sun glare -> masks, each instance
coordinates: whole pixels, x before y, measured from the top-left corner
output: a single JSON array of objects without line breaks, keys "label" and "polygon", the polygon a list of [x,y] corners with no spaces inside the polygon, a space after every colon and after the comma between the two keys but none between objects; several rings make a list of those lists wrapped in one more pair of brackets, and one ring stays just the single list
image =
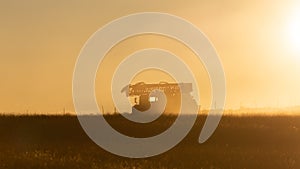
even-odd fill
[{"label": "sun glare", "polygon": [[300,10],[296,10],[288,20],[287,25],[287,38],[288,42],[289,50],[291,50],[291,52],[297,52],[297,56],[298,54],[300,58]]}]

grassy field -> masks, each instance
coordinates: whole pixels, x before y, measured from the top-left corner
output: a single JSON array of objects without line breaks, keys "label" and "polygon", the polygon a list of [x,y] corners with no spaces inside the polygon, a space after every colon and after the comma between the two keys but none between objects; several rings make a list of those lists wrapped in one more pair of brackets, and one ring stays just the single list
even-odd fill
[{"label": "grassy field", "polygon": [[[0,116],[0,169],[28,169],[26,168],[63,169],[99,169],[138,169],[142,168],[149,169],[248,169],[300,169],[300,117],[294,116],[227,116],[223,117],[216,131],[210,139],[203,144],[198,144],[197,140],[206,116],[199,116],[195,125],[187,137],[178,145],[169,151],[154,157],[142,159],[131,159],[117,156],[105,151],[92,142],[84,132],[75,116]],[[126,122],[119,116],[115,115],[106,117],[113,127],[122,132],[132,136],[141,137],[157,134],[170,126],[176,117],[168,116],[162,117],[157,121],[145,126],[140,127]]]}]

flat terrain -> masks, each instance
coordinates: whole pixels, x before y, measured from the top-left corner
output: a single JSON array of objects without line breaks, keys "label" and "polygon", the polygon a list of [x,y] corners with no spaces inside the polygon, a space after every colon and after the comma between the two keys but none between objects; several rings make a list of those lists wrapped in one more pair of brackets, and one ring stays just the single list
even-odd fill
[{"label": "flat terrain", "polygon": [[[216,131],[210,139],[203,144],[198,144],[197,140],[203,124],[205,120],[205,116],[199,116],[195,125],[187,137],[178,145],[169,151],[158,156],[142,159],[131,159],[117,156],[103,150],[90,140],[81,127],[76,116],[0,116],[0,169],[25,169],[29,168],[54,169],[90,169],[107,169],[111,168],[116,169],[137,169],[141,168],[150,169],[202,169],[300,169],[300,117],[296,116],[270,116],[266,117],[260,116],[244,116],[240,117],[232,116],[227,116],[223,117]],[[119,116],[115,115],[106,117],[113,127],[122,132],[135,137],[144,137],[157,134],[170,126],[176,117],[170,116],[161,117],[158,121],[152,123],[147,126],[138,126],[129,123]]]}]

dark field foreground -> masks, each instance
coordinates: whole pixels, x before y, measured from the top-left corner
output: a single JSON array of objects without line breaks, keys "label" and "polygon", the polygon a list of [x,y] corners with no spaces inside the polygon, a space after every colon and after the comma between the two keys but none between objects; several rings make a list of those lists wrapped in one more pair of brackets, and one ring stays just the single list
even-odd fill
[{"label": "dark field foreground", "polygon": [[[178,145],[166,153],[154,157],[143,159],[130,159],[117,156],[105,151],[92,142],[82,129],[76,117],[70,116],[0,116],[0,169],[45,168],[57,169],[61,168],[74,169],[80,168],[83,169],[96,169],[100,168],[107,169],[137,169],[141,168],[160,169],[174,168],[181,169],[213,169],[217,168],[222,169],[293,169],[300,169],[300,117],[285,116],[263,117],[238,117],[228,116],[223,117],[219,126],[214,134],[208,141],[203,144],[197,144],[198,137],[206,116],[199,116],[197,122],[188,136]],[[140,128],[132,124],[127,124],[120,116],[110,116],[106,118],[115,128],[126,134],[138,137],[144,137],[158,133],[167,128],[173,121],[175,117],[161,117],[159,121]]]}]

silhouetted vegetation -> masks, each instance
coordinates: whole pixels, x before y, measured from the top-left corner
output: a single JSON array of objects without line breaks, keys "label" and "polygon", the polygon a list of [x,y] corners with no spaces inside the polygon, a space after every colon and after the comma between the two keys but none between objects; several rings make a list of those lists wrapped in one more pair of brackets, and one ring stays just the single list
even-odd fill
[{"label": "silhouetted vegetation", "polygon": [[[76,116],[0,116],[0,168],[3,169],[29,168],[62,169],[68,168],[73,169],[107,169],[111,168],[116,169],[137,169],[141,168],[150,169],[165,169],[170,168],[175,169],[241,169],[245,168],[249,169],[300,169],[300,117],[296,116],[270,116],[266,117],[260,116],[227,116],[223,117],[216,131],[210,139],[202,145],[197,142],[200,131],[205,120],[205,116],[199,116],[192,130],[184,140],[178,145],[169,151],[154,157],[143,159],[131,159],[117,156],[103,150],[90,140],[81,127]],[[147,126],[137,126],[133,124],[129,124],[123,118],[118,115],[105,116],[112,126],[120,131],[132,136],[142,137],[157,134],[170,126],[177,116],[165,116]]]}]

